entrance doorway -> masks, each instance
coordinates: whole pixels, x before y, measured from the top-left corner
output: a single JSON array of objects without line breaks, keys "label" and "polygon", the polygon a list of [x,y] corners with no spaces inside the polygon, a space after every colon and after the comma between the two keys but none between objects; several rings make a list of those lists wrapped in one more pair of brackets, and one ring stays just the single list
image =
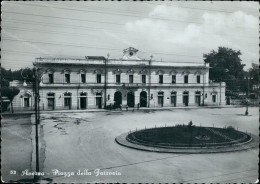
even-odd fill
[{"label": "entrance doorway", "polygon": [[66,92],[65,94],[64,92],[64,108],[67,109],[71,109],[71,93]]},{"label": "entrance doorway", "polygon": [[85,93],[80,93],[80,109],[86,109],[87,107],[87,94]]},{"label": "entrance doorway", "polygon": [[134,92],[131,91],[127,93],[127,103],[128,107],[134,107],[135,105],[135,99]]},{"label": "entrance doorway", "polygon": [[184,93],[183,91],[183,102],[185,106],[188,106],[189,102],[189,92],[185,91]]},{"label": "entrance doorway", "polygon": [[177,101],[176,95],[177,97],[176,93],[177,94],[176,92],[171,92],[171,103],[175,108],[176,106],[176,101],[177,103],[176,99]]},{"label": "entrance doorway", "polygon": [[164,92],[158,92],[158,105],[159,107],[163,107],[164,101]]},{"label": "entrance doorway", "polygon": [[47,96],[48,105],[47,108],[49,110],[54,110],[55,102],[54,98],[55,100],[55,94],[53,93],[48,93]]},{"label": "entrance doorway", "polygon": [[140,93],[140,107],[147,107],[147,92],[143,91]]},{"label": "entrance doorway", "polygon": [[96,108],[101,109],[102,107],[102,94],[100,93],[96,93]]},{"label": "entrance doorway", "polygon": [[197,91],[196,93],[195,91],[195,102],[199,107],[201,103],[201,92]]},{"label": "entrance doorway", "polygon": [[120,91],[116,91],[118,92],[115,92],[114,97],[115,105],[114,103],[115,107],[116,108],[120,108],[120,107],[122,103],[122,93]]}]

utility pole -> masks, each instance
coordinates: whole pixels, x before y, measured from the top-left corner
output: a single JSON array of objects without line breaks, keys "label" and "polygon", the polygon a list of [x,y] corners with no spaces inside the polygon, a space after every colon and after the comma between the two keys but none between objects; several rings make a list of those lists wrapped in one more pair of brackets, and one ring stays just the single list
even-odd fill
[{"label": "utility pole", "polygon": [[[40,99],[39,90],[41,79],[41,74],[43,73],[39,73],[38,69],[36,67],[32,69],[34,70],[29,69],[33,74],[33,82],[34,100],[35,120],[35,137],[36,155],[36,173],[40,173],[39,172],[39,142],[38,131],[38,127],[40,120],[40,108],[39,103]],[[25,77],[23,74],[24,70],[22,70],[21,73],[21,75],[23,79],[27,79],[29,78],[28,73]],[[35,175],[34,176],[34,180],[37,182],[39,180],[39,176],[37,174]],[[23,86],[27,86],[26,82],[24,82]]]},{"label": "utility pole", "polygon": [[248,111],[249,101],[249,80],[251,79],[250,72],[249,73],[249,77],[247,77],[247,93],[246,106],[246,110],[245,115],[248,115]]},{"label": "utility pole", "polygon": [[205,97],[205,78],[206,68],[206,64],[204,61],[204,66],[203,79],[203,105],[204,107],[204,103],[205,99],[204,101]]},{"label": "utility pole", "polygon": [[148,92],[148,106],[150,109],[150,98],[151,94],[150,96],[151,81],[151,62],[153,57],[151,54],[150,58],[151,58],[149,61],[149,79]]},{"label": "utility pole", "polygon": [[105,100],[104,103],[104,108],[105,110],[107,106],[106,101],[107,103],[107,64],[110,54],[109,56],[109,52],[107,55],[107,59],[105,59],[105,75],[104,90],[104,97],[105,95],[104,100]]},{"label": "utility pole", "polygon": [[[33,69],[34,73],[34,79],[35,101],[35,130],[36,134],[35,136],[36,144],[35,142],[36,146],[36,172],[39,172],[39,150],[38,141],[39,143],[38,136],[38,132],[39,116],[39,85],[37,69],[35,68]],[[38,176],[34,175],[34,179],[37,181],[38,180]]]}]

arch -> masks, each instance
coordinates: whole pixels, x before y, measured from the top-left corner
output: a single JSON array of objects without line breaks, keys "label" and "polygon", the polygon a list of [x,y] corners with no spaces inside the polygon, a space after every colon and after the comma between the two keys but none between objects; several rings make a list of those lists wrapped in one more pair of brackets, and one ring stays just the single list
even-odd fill
[{"label": "arch", "polygon": [[134,107],[135,105],[135,96],[133,91],[129,91],[127,94],[127,103],[128,107]]},{"label": "arch", "polygon": [[62,73],[66,74],[70,74],[71,72],[71,70],[67,68],[66,67],[63,71],[62,69]]},{"label": "arch", "polygon": [[55,108],[55,93],[51,92],[50,92],[48,93],[47,94],[47,110],[54,110]]},{"label": "arch", "polygon": [[87,107],[87,93],[85,92],[81,92],[80,95],[79,103],[80,107],[80,109],[86,109]]},{"label": "arch", "polygon": [[184,91],[183,94],[183,104],[186,106],[188,106],[189,102],[189,92],[188,91]]},{"label": "arch", "polygon": [[64,108],[67,109],[71,109],[71,93],[69,92],[65,92],[64,95]]},{"label": "arch", "polygon": [[147,107],[147,92],[146,91],[142,91],[140,94],[140,107]]},{"label": "arch", "polygon": [[158,106],[163,107],[164,103],[164,92],[163,91],[159,91],[158,94]]},{"label": "arch", "polygon": [[176,107],[177,101],[177,92],[176,91],[172,91],[171,94],[171,106],[172,104],[175,108]]},{"label": "arch", "polygon": [[87,96],[87,93],[86,92],[82,92],[81,91],[80,96]]},{"label": "arch", "polygon": [[100,109],[102,108],[102,93],[100,92],[96,92],[96,106],[99,110]]},{"label": "arch", "polygon": [[115,108],[120,108],[120,107],[122,103],[122,93],[120,91],[116,91],[114,94]]},{"label": "arch", "polygon": [[199,107],[201,104],[201,92],[200,91],[196,91],[195,94],[195,105],[196,103]]},{"label": "arch", "polygon": [[47,96],[50,97],[54,97],[55,95],[55,93],[51,92],[47,93]]}]

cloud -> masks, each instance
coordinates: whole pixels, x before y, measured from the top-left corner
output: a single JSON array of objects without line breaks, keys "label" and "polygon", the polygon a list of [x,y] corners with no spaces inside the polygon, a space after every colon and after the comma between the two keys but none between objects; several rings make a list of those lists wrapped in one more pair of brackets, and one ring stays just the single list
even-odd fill
[{"label": "cloud", "polygon": [[[254,57],[253,52],[250,53],[250,49],[253,50],[257,46],[258,24],[258,18],[242,11],[236,11],[232,13],[216,12],[206,12],[197,11],[187,12],[187,9],[182,9],[177,7],[162,5],[158,5],[149,14],[150,18],[143,18],[135,21],[127,22],[125,25],[126,30],[130,33],[134,33],[138,34],[140,38],[140,42],[146,42],[150,51],[158,52],[177,53],[186,53],[190,55],[201,55],[208,52],[213,49],[217,49],[217,47],[222,46],[229,47],[236,50],[239,50],[246,55],[252,58],[258,57],[257,52]],[[188,23],[181,23],[178,21],[173,21],[177,19],[175,18],[183,20],[185,16]],[[152,19],[159,16],[169,20],[164,20]],[[249,55],[249,53],[253,55]]]},{"label": "cloud", "polygon": [[150,17],[162,17],[166,18],[171,17],[178,18],[182,17],[180,18],[187,18],[189,15],[187,11],[187,9],[180,8],[175,6],[159,5],[155,7],[149,14]]},{"label": "cloud", "polygon": [[247,14],[241,11],[237,11],[233,13],[228,15],[227,14],[219,13],[204,13],[202,17],[205,25],[213,25],[214,27],[219,29],[227,26],[230,27],[235,28],[240,27],[249,28],[253,28],[253,29],[258,27],[258,20],[255,16]]}]

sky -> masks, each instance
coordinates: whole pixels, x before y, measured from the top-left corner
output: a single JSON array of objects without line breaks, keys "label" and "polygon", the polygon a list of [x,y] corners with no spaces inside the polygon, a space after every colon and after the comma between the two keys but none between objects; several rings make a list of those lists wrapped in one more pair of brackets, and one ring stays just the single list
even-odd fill
[{"label": "sky", "polygon": [[17,2],[2,2],[1,63],[3,68],[15,70],[27,67],[32,67],[32,63],[35,59],[40,57],[63,58],[85,58],[85,56],[104,56],[113,59],[122,58],[124,48],[133,47],[139,50],[138,54],[141,59],[149,59],[152,54],[154,60],[176,62],[203,62],[203,54],[206,54],[213,50],[217,51],[219,46],[227,47],[232,49],[241,51],[241,55],[242,63],[246,65],[244,69],[248,69],[252,63],[258,63],[259,57],[259,4],[256,2],[239,1],[235,2],[209,2],[181,1],[169,2],[81,2],[40,2]]}]

